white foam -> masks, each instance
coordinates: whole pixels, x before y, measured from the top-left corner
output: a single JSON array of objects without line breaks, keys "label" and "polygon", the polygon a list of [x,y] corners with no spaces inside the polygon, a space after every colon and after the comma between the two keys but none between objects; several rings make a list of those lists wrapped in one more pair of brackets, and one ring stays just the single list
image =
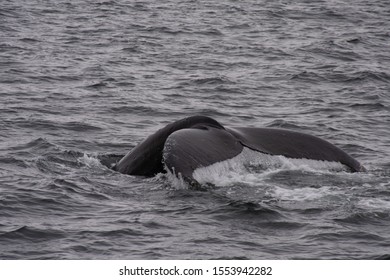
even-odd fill
[{"label": "white foam", "polygon": [[390,209],[390,201],[379,198],[364,198],[359,201],[357,205],[362,208],[365,209],[378,210],[382,211],[386,210],[389,211]]},{"label": "white foam", "polygon": [[242,152],[234,158],[213,164],[209,166],[196,169],[193,173],[194,179],[201,184],[210,183],[219,186],[226,186],[238,183],[242,183],[250,185],[257,185],[274,174],[286,170],[294,170],[306,172],[327,173],[337,171],[345,171],[346,167],[340,163],[305,159],[292,159],[281,156],[274,156],[254,151],[247,148],[244,148]]},{"label": "white foam", "polygon": [[339,190],[332,187],[326,186],[319,188],[315,188],[307,187],[291,189],[280,187],[275,185],[272,189],[272,196],[277,199],[281,201],[310,201],[319,200],[326,196],[335,195],[339,194]]},{"label": "white foam", "polygon": [[91,155],[88,155],[84,153],[83,156],[78,158],[77,161],[82,164],[86,165],[86,166],[91,168],[92,167],[98,167],[102,166],[102,165],[99,159]]}]

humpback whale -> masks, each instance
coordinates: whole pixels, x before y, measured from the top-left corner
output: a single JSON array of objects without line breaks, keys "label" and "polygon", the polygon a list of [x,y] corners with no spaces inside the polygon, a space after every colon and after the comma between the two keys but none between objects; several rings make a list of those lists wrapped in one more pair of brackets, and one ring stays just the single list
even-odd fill
[{"label": "humpback whale", "polygon": [[181,176],[186,182],[194,183],[193,173],[197,168],[209,166],[215,163],[230,159],[241,153],[244,147],[263,153],[271,155],[280,155],[290,158],[307,159],[338,162],[348,167],[352,173],[366,170],[358,161],[339,148],[325,140],[317,137],[299,132],[284,129],[268,128],[234,127],[226,127],[210,117],[202,116],[192,116],[174,122],[167,125],[148,137],[125,155],[112,169],[128,175],[151,176],[165,172],[166,168],[177,176]]}]

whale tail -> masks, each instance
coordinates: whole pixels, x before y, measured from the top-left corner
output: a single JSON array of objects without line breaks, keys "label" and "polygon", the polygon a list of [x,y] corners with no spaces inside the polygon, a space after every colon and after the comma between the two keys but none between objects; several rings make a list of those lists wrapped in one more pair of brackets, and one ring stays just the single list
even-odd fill
[{"label": "whale tail", "polygon": [[165,172],[165,166],[176,175],[180,175],[187,181],[193,181],[193,173],[195,169],[209,165],[232,158],[241,153],[244,147],[270,155],[280,155],[290,158],[302,158],[316,160],[339,162],[349,167],[352,172],[366,171],[364,167],[356,160],[339,148],[320,138],[302,133],[283,129],[265,128],[226,128],[212,118],[201,116],[193,116],[169,124],[150,136],[138,145],[126,155],[114,166],[114,170],[130,175],[153,176],[159,173]]}]

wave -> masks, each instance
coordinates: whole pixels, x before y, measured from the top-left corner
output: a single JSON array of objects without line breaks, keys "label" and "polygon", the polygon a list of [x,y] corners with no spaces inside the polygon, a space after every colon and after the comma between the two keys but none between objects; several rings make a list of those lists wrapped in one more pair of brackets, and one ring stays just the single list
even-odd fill
[{"label": "wave", "polygon": [[19,240],[17,239],[24,240],[39,241],[51,239],[56,239],[61,238],[65,236],[64,232],[58,230],[37,228],[29,226],[22,226],[22,227],[0,234],[0,235],[2,239],[15,240]]},{"label": "wave", "polygon": [[92,131],[99,131],[103,129],[98,126],[84,122],[80,121],[66,121],[62,122],[58,120],[41,119],[35,118],[30,118],[28,119],[22,119],[15,122],[17,126],[24,129],[27,128],[45,131],[60,131],[64,130],[67,131],[79,132]]}]

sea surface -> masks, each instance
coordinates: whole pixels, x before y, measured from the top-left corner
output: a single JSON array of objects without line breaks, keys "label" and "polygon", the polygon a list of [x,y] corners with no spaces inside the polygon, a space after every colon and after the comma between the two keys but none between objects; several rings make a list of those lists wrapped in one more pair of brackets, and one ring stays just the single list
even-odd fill
[{"label": "sea surface", "polygon": [[[43,1],[1,0],[0,5],[0,259],[390,259],[390,6],[388,0],[305,0],[231,0],[133,1],[59,0]],[[196,171],[196,177],[205,187],[198,189],[190,188],[168,174],[159,174],[152,179],[116,173],[108,167],[153,132],[171,122],[192,115],[204,115],[214,118],[225,126],[272,127],[289,129],[318,136],[342,148],[365,166],[367,172],[351,173],[338,164],[268,157],[248,150],[230,161]]]}]

